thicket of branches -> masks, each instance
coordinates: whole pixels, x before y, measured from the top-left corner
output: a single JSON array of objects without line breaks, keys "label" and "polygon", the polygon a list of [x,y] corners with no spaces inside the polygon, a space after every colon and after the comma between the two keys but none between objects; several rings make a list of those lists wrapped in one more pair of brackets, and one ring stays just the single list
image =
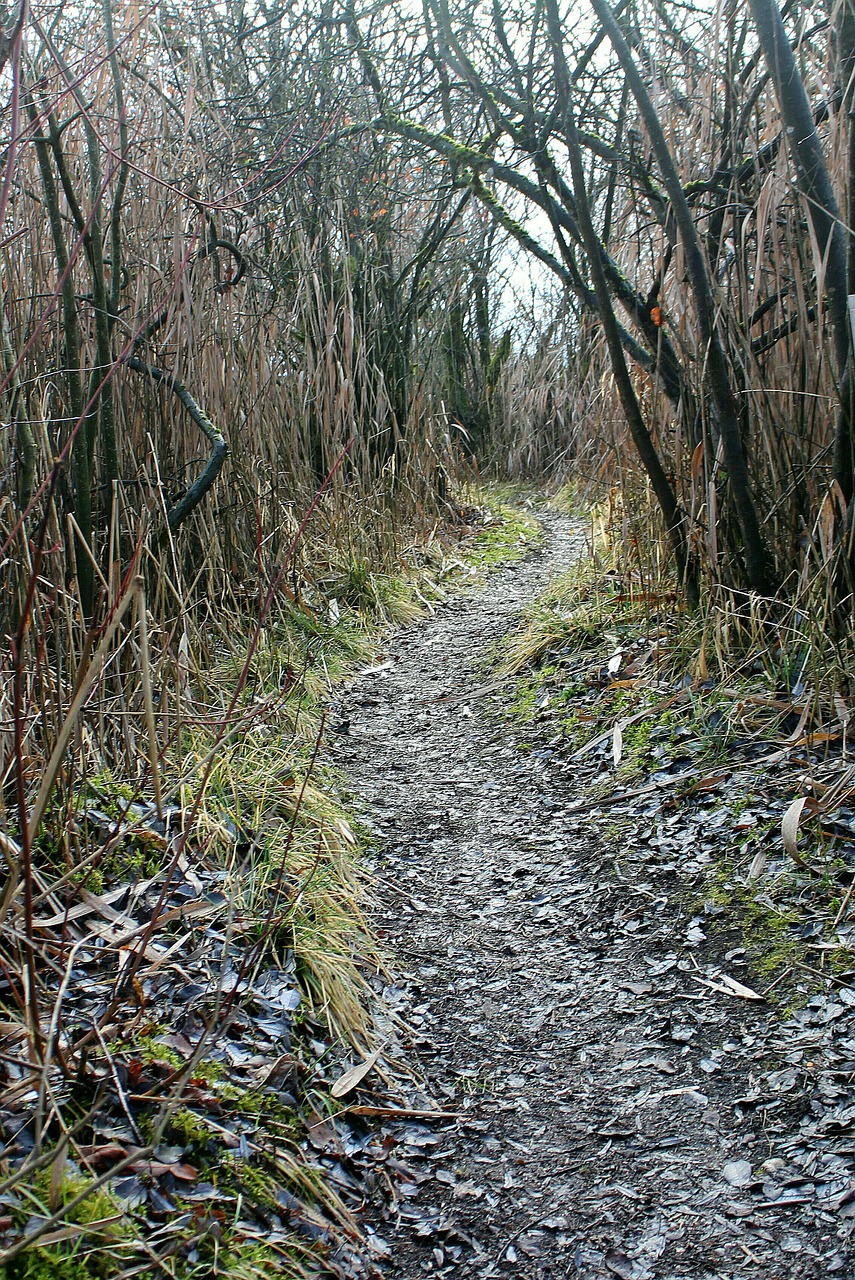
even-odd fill
[{"label": "thicket of branches", "polygon": [[[231,615],[252,620],[282,566],[322,578],[330,546],[381,562],[400,545],[396,530],[430,527],[445,500],[454,451],[445,400],[483,402],[490,349],[484,270],[493,234],[449,178],[352,122],[364,100],[345,27],[329,13],[278,7],[249,14],[243,5],[153,10],[105,1],[76,7],[44,5],[6,18],[3,211],[3,507],[1,515],[3,632],[15,641],[6,651],[4,780],[14,776],[13,722],[51,749],[44,705],[57,725],[99,630],[139,574],[160,653],[175,659],[189,628],[227,642]],[[474,353],[461,329],[472,298],[481,328]],[[289,549],[304,515],[321,488],[321,504],[298,548]]]},{"label": "thicket of branches", "polygon": [[[526,353],[532,392],[543,404],[529,435],[563,417],[564,447],[580,451],[617,399],[624,423],[615,452],[636,455],[656,497],[679,576],[694,599],[701,580],[767,595],[791,592],[799,575],[820,575],[832,601],[848,600],[851,584],[852,413],[851,340],[846,302],[854,265],[846,212],[851,196],[852,8],[846,1],[826,7],[788,4],[785,24],[774,3],[722,4],[706,10],[660,4],[561,6],[554,0],[526,7],[435,2],[410,24],[419,88],[410,87],[389,31],[407,27],[404,13],[378,33],[378,12],[350,11],[349,24],[375,98],[375,125],[441,159],[527,256],[556,278],[559,312],[570,306],[575,329],[556,321],[567,350],[565,378],[556,380],[556,348],[545,316],[537,344]],[[585,381],[598,383],[599,410],[569,411]],[[505,366],[512,397],[520,390],[520,359]],[[505,427],[505,440],[520,455],[520,433]],[[520,403],[505,395],[506,413],[513,418]]]},{"label": "thicket of branches", "polygon": [[[852,345],[847,304],[855,267],[848,217],[855,167],[850,121],[855,20],[850,0],[824,7],[788,4],[784,23],[772,0],[701,9],[658,3],[520,6],[427,0],[421,12],[386,4],[140,6],[96,2],[7,11],[3,41],[3,479],[4,781],[10,786],[28,733],[45,754],[103,624],[139,575],[160,653],[175,655],[189,624],[223,630],[223,610],[255,615],[319,486],[326,489],[314,527],[365,555],[396,543],[394,528],[434,518],[459,451],[499,467],[641,473],[655,497],[676,573],[691,600],[707,585],[788,597],[809,586],[848,627],[853,530]],[[540,288],[541,312],[522,314],[526,279]]]},{"label": "thicket of branches", "polygon": [[[6,549],[32,538],[42,515],[53,521],[46,564],[63,593],[72,579],[81,617],[96,618],[138,540],[157,559],[172,536],[181,570],[201,571],[199,596],[256,591],[260,544],[275,564],[282,533],[347,448],[333,487],[350,486],[349,499],[431,505],[446,484],[450,437],[484,461],[584,456],[617,402],[628,436],[616,449],[638,460],[656,497],[678,574],[693,599],[703,580],[767,594],[792,590],[795,575],[820,572],[835,602],[848,595],[852,452],[847,210],[851,187],[849,117],[854,20],[848,2],[824,10],[788,5],[786,27],[773,3],[719,6],[710,14],[659,4],[562,11],[556,0],[520,8],[435,2],[418,14],[389,5],[200,7],[195,14],[95,5],[73,13],[37,7],[23,24],[7,14],[4,355],[8,412]],[[511,304],[527,271],[540,279],[545,310],[528,333]]]},{"label": "thicket of branches", "polygon": [[[669,573],[691,604],[709,594],[820,609],[837,637],[851,633],[853,564],[853,369],[848,297],[855,294],[855,128],[855,1],[689,5],[660,0],[424,1],[421,10],[389,0],[226,0],[217,4],[22,3],[2,17],[0,564],[2,843],[8,874],[0,906],[9,990],[27,1014],[34,1064],[60,1034],[39,1013],[61,997],[33,926],[34,900],[49,897],[54,872],[67,889],[81,856],[69,799],[88,773],[111,767],[160,808],[159,763],[183,739],[189,671],[248,645],[252,656],[277,610],[300,618],[433,525],[448,508],[458,462],[518,475],[577,475],[649,494]],[[231,731],[250,661],[217,711],[216,743]]]}]

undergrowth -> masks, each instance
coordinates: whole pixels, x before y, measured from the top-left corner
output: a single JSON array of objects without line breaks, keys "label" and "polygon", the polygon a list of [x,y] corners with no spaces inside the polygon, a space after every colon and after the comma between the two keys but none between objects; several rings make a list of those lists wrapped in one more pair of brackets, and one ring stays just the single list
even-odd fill
[{"label": "undergrowth", "polygon": [[497,483],[490,485],[471,485],[462,491],[465,512],[484,512],[470,535],[460,544],[458,557],[450,562],[443,576],[471,577],[500,566],[514,563],[540,544],[543,533],[534,512],[534,499],[531,487],[520,484]]},{"label": "undergrowth", "polygon": [[[70,1144],[57,1146],[50,1129],[12,1167],[8,1242],[48,1221],[47,1235],[5,1262],[8,1280],[106,1280],[114,1274],[164,1268],[177,1280],[228,1273],[240,1277],[339,1274],[334,1256],[357,1238],[349,1213],[305,1145],[307,1124],[335,1108],[328,1085],[343,1058],[372,1044],[365,977],[380,961],[362,910],[367,899],[359,831],[341,799],[342,783],[320,756],[326,720],[343,678],[376,660],[386,629],[403,624],[491,567],[524,554],[537,539],[537,523],[507,499],[467,492],[456,527],[435,529],[407,556],[381,570],[353,551],[319,554],[254,636],[245,618],[219,619],[214,635],[185,642],[173,689],[164,689],[159,707],[161,806],[113,767],[63,778],[40,829],[37,851],[44,881],[53,885],[41,918],[62,898],[83,923],[77,984],[66,995],[46,983],[42,999],[57,1002],[70,1037],[85,1034],[85,987],[104,985],[100,954],[88,944],[84,928],[102,912],[131,926],[160,894],[161,914],[142,951],[131,941],[122,963],[140,976],[116,991],[105,1067],[90,1079],[89,1058],[81,1058],[77,1083],[58,1072],[50,1088],[65,1125],[79,1123]],[[256,1019],[278,1037],[278,1055],[247,1068]],[[89,1185],[93,1190],[67,1215],[62,1206]],[[124,1156],[131,1168],[111,1179],[108,1171]],[[35,1177],[27,1171],[40,1151],[44,1156]],[[210,1196],[192,1197],[193,1189],[210,1185]],[[155,1204],[158,1227],[145,1224]]]},{"label": "undergrowth", "polygon": [[[651,819],[651,830],[681,812],[702,832],[715,830],[714,853],[674,852],[688,910],[701,912],[707,934],[743,947],[758,987],[784,1007],[800,1002],[833,969],[852,966],[848,888],[855,879],[855,827],[848,803],[855,791],[846,758],[845,684],[835,643],[824,643],[809,615],[764,610],[759,603],[708,598],[696,612],[682,607],[676,592],[642,581],[613,549],[603,548],[551,584],[493,656],[498,670],[515,681],[508,713],[526,744],[545,737],[562,758],[573,760],[578,795],[589,803],[626,794],[657,797],[660,819]],[[793,844],[785,847],[781,822],[790,802],[800,795],[809,797]]]}]

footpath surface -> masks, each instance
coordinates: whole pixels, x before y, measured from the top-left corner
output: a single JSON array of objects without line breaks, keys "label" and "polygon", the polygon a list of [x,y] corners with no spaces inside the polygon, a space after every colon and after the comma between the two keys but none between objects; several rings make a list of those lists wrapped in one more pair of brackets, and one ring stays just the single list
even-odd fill
[{"label": "footpath surface", "polygon": [[[409,1280],[428,1274],[471,1280],[619,1277],[623,1280],[789,1280],[819,1276],[855,1278],[853,1141],[804,1090],[802,1073],[813,1068],[826,1032],[808,1017],[785,1027],[772,1008],[736,1000],[706,987],[683,944],[686,913],[678,897],[651,880],[624,875],[606,811],[573,812],[579,796],[573,767],[545,742],[523,752],[497,709],[504,695],[485,667],[490,648],[513,624],[519,610],[585,550],[581,532],[566,518],[547,514],[545,546],[396,637],[381,668],[362,677],[345,696],[336,754],[382,851],[377,858],[379,906],[375,921],[392,968],[377,992],[391,1059],[414,1074],[397,1082],[413,1115],[385,1123],[368,1233],[381,1274]],[[838,1114],[855,1070],[855,1042],[837,1040]],[[440,1120],[419,1113],[441,1108]]]}]

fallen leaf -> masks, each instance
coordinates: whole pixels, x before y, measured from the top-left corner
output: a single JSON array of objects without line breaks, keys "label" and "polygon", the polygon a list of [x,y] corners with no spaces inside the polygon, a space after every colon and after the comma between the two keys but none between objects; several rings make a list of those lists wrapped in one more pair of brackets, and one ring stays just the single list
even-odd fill
[{"label": "fallen leaf", "polygon": [[633,1280],[634,1269],[633,1264],[627,1255],[619,1251],[610,1249],[603,1259],[605,1265],[613,1274],[618,1276],[622,1280]]},{"label": "fallen leaf", "polygon": [[640,996],[648,993],[653,990],[653,983],[642,981],[638,982],[632,981],[627,981],[619,985],[619,989],[628,991],[635,995]]},{"label": "fallen leaf", "polygon": [[803,810],[809,798],[802,796],[793,801],[787,809],[782,821],[781,829],[784,846],[786,851],[798,866],[805,868],[806,864],[798,851],[798,829]]},{"label": "fallen leaf", "polygon": [[453,1194],[455,1199],[472,1198],[476,1200],[480,1199],[484,1194],[484,1190],[471,1181],[458,1182],[454,1189]]},{"label": "fallen leaf", "polygon": [[752,1181],[753,1174],[751,1165],[747,1160],[730,1161],[723,1167],[722,1176],[729,1185],[736,1187],[745,1187]]},{"label": "fallen leaf", "polygon": [[147,1174],[154,1177],[160,1177],[170,1173],[177,1180],[192,1182],[198,1178],[198,1172],[193,1166],[182,1163],[171,1163],[150,1159],[143,1159],[132,1163],[128,1167],[131,1171],[140,1174]]},{"label": "fallen leaf", "polygon": [[325,1153],[343,1154],[343,1148],[333,1125],[329,1123],[319,1116],[312,1114],[306,1126],[307,1137],[314,1148]]},{"label": "fallen leaf", "polygon": [[716,981],[711,981],[699,978],[694,978],[695,981],[713,990],[747,1000],[756,1001],[762,1001],[764,997],[749,987],[726,975],[719,975]]},{"label": "fallen leaf", "polygon": [[128,1149],[118,1144],[110,1143],[81,1149],[82,1153],[90,1167],[97,1168],[123,1160],[129,1153]]},{"label": "fallen leaf", "polygon": [[344,1097],[356,1087],[372,1069],[380,1056],[382,1050],[378,1049],[362,1062],[351,1068],[336,1080],[331,1089],[331,1097],[338,1099]]},{"label": "fallen leaf", "polygon": [[767,861],[767,855],[765,849],[760,849],[755,855],[749,868],[747,876],[748,880],[752,881],[759,878],[765,868]]}]

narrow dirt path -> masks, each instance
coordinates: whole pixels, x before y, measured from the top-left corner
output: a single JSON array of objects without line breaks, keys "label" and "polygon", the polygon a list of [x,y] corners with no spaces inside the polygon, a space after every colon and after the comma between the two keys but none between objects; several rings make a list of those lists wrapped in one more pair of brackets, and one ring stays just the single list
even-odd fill
[{"label": "narrow dirt path", "polygon": [[745,1096],[750,1090],[755,1023],[768,1015],[699,987],[674,935],[681,911],[649,884],[622,881],[606,837],[609,814],[573,815],[574,774],[546,744],[524,753],[490,704],[501,698],[484,667],[489,647],[512,625],[518,610],[584,551],[580,532],[564,517],[547,513],[545,547],[394,639],[390,666],[360,679],[349,692],[337,756],[383,849],[377,867],[385,900],[377,924],[397,968],[384,1001],[412,1029],[402,1046],[420,1079],[407,1096],[411,1108],[442,1107],[451,1118],[429,1122],[418,1117],[385,1125],[386,1174],[371,1221],[378,1264],[388,1277],[598,1277],[669,1280],[855,1275],[846,1222],[807,1205],[797,1185],[780,1199],[785,1160],[763,1167],[773,1149]]}]

